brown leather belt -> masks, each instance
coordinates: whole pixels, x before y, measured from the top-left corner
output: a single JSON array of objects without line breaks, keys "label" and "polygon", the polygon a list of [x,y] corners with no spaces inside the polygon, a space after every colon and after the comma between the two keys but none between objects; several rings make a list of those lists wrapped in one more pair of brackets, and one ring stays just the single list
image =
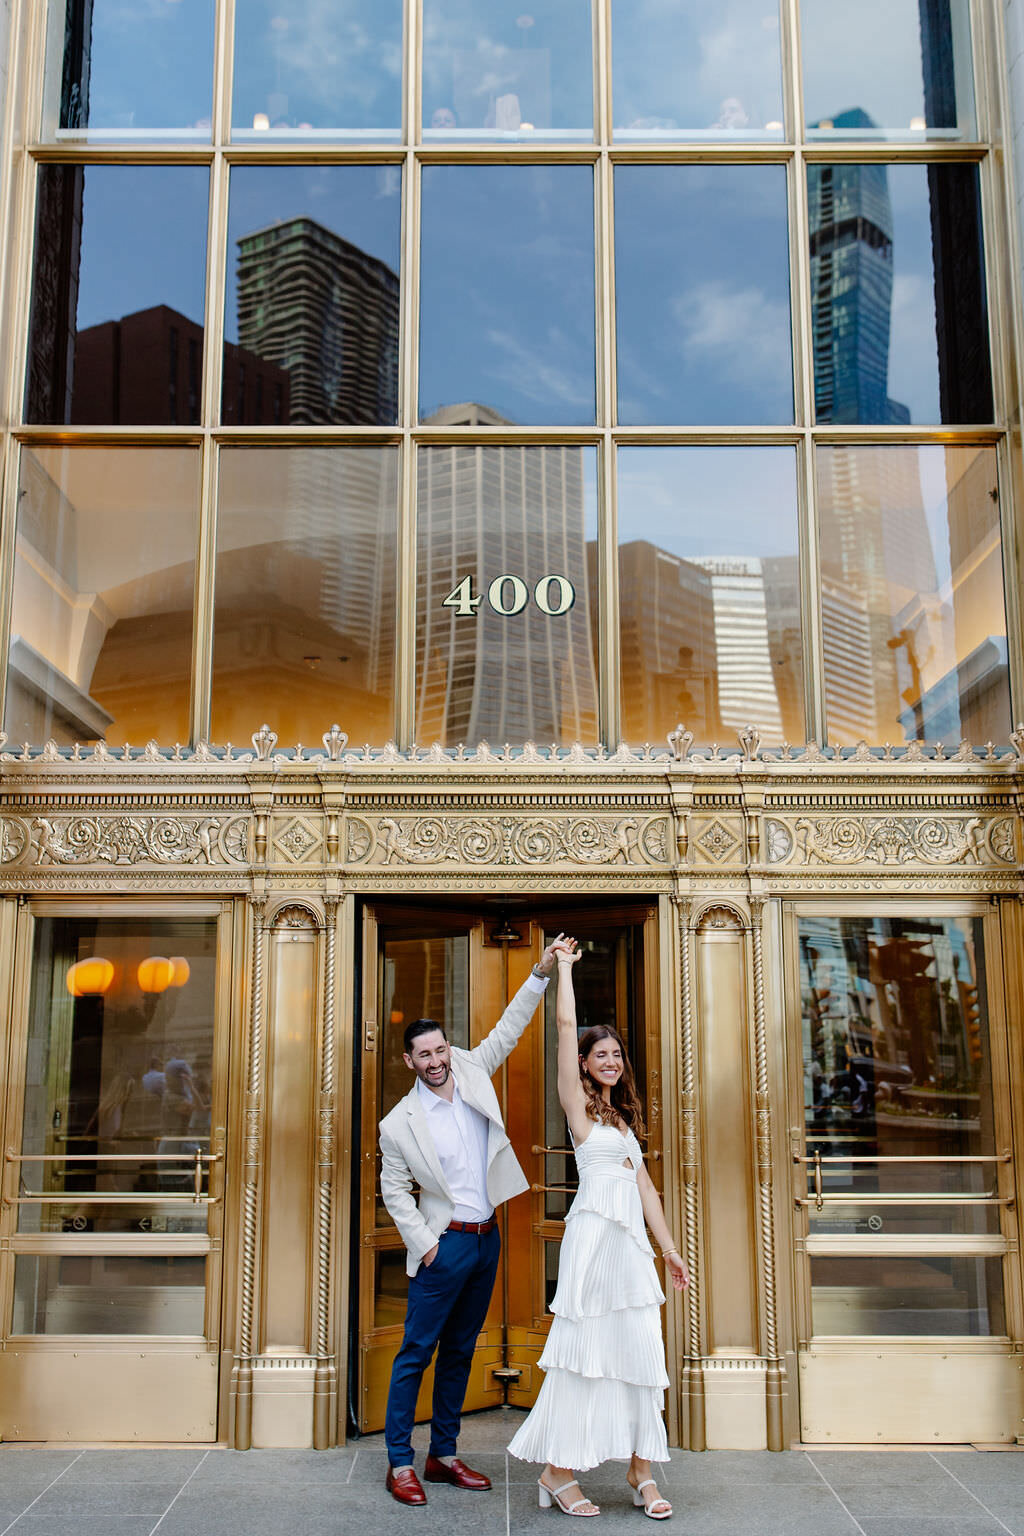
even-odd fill
[{"label": "brown leather belt", "polygon": [[480,1222],[451,1220],[446,1230],[472,1234],[482,1235],[492,1230],[497,1224],[496,1217],[492,1216],[485,1221]]}]

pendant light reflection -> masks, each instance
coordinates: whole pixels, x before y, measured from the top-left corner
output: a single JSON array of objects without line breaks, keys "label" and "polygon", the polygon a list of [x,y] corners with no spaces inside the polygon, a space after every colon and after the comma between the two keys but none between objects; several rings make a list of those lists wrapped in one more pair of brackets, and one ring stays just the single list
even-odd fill
[{"label": "pendant light reflection", "polygon": [[142,992],[152,994],[161,994],[174,983],[174,963],[171,959],[161,956],[149,956],[139,964],[137,975],[138,984]]},{"label": "pendant light reflection", "polygon": [[115,971],[113,964],[107,959],[97,956],[83,959],[70,966],[66,976],[67,989],[73,997],[98,996],[105,994],[113,982]]}]

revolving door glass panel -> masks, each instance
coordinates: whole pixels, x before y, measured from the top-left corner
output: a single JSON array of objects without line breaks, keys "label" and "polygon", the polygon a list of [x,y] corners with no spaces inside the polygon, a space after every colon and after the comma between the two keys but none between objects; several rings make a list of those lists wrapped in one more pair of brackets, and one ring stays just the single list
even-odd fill
[{"label": "revolving door glass panel", "polygon": [[797,1199],[807,1212],[812,1329],[815,1336],[991,1336],[1005,1333],[1001,1229],[1008,1171],[996,1127],[982,920],[974,917],[801,917],[799,929],[804,1081],[806,1181]]}]

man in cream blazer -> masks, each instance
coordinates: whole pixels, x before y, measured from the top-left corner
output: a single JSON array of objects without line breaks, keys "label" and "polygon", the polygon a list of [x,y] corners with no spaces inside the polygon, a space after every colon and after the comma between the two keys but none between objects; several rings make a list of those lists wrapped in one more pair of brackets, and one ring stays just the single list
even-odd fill
[{"label": "man in cream blazer", "polygon": [[529,1187],[507,1135],[491,1078],[518,1043],[547,985],[563,935],[549,946],[492,1031],[472,1051],[450,1046],[440,1024],[428,1019],[416,1020],[406,1028],[404,1061],[417,1078],[411,1090],[380,1123],[381,1196],[408,1250],[409,1291],[404,1336],[392,1369],[385,1428],[389,1466],[385,1485],[398,1502],[414,1506],[427,1501],[413,1466],[411,1436],[421,1378],[436,1350],[430,1448],[425,1467],[425,1479],[469,1489],[489,1489],[489,1479],[466,1466],[455,1454],[462,1407],[477,1339],[489,1306],[501,1249],[494,1208]]}]

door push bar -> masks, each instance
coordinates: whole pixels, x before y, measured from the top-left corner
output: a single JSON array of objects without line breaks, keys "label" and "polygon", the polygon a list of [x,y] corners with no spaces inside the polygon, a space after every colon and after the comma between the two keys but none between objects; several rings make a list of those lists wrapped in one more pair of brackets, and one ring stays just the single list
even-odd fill
[{"label": "door push bar", "polygon": [[193,1177],[193,1193],[106,1192],[78,1190],[55,1194],[33,1192],[27,1189],[19,1173],[19,1194],[15,1196],[4,1195],[4,1204],[15,1205],[32,1203],[65,1204],[72,1198],[82,1203],[99,1204],[157,1204],[189,1202],[196,1205],[216,1203],[219,1197],[203,1193],[204,1164],[208,1167],[223,1160],[223,1154],[204,1152],[198,1147],[194,1153],[114,1154],[17,1154],[11,1149],[6,1150],[6,1164],[84,1162],[110,1164],[129,1163],[173,1163],[191,1166]]}]

